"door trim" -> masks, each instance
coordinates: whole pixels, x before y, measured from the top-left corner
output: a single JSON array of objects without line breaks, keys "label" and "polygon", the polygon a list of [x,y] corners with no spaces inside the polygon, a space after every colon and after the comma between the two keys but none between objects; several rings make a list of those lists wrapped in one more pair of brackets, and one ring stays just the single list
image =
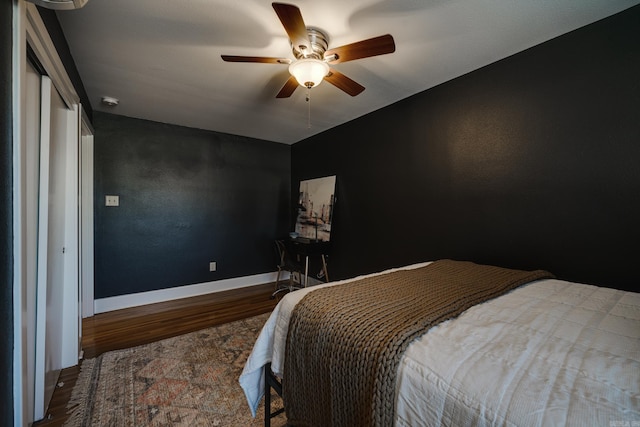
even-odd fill
[{"label": "door trim", "polygon": [[94,316],[94,211],[93,200],[94,196],[93,187],[94,166],[93,162],[94,150],[94,131],[86,115],[85,110],[81,108],[81,113],[80,174],[81,187],[80,192],[80,230],[81,248],[80,277],[81,283],[80,287],[81,297],[80,301],[82,318]]},{"label": "door trim", "polygon": [[29,292],[33,289],[28,285],[24,266],[27,255],[26,234],[23,229],[26,225],[22,220],[25,207],[24,202],[26,186],[24,172],[27,114],[24,100],[26,92],[27,43],[44,69],[59,93],[65,105],[71,110],[76,109],[80,99],[69,77],[36,6],[23,0],[13,1],[12,67],[13,129],[13,228],[14,232],[13,247],[14,266],[13,291],[13,398],[13,421],[15,426],[32,425],[34,413],[33,395],[29,391],[33,381],[29,378],[36,368],[28,363],[31,351],[27,346],[28,338],[26,325],[37,323],[34,314],[22,310],[32,301]]},{"label": "door trim", "polygon": [[63,63],[59,56],[43,21],[35,5],[31,3],[24,3],[26,8],[26,40],[50,78],[58,91],[61,97],[69,109],[73,109],[73,106],[80,103],[80,99],[67,73]]}]

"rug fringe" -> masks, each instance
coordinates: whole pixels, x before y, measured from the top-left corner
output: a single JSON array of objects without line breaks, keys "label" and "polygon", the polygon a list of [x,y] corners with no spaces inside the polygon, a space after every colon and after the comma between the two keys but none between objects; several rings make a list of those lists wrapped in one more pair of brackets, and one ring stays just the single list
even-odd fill
[{"label": "rug fringe", "polygon": [[69,416],[63,425],[66,427],[81,427],[84,419],[87,408],[87,402],[89,401],[92,387],[90,387],[92,380],[97,358],[83,360],[80,367],[80,372],[72,391],[70,399],[66,407]]}]

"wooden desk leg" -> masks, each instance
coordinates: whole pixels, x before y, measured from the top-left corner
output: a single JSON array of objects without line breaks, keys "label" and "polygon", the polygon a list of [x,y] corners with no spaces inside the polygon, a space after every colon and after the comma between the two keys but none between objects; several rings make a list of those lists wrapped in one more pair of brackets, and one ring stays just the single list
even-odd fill
[{"label": "wooden desk leg", "polygon": [[324,275],[326,283],[327,282],[329,282],[329,280],[327,268],[325,256],[323,253],[321,256],[323,267]]}]

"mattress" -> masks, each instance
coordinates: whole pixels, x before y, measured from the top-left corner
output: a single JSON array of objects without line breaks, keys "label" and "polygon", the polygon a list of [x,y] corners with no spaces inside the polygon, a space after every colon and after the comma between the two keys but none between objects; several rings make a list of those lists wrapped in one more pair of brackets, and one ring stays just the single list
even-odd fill
[{"label": "mattress", "polygon": [[[640,425],[640,294],[550,279],[533,282],[488,302],[472,307],[456,318],[438,325],[409,345],[399,365],[396,389],[395,424],[399,426],[468,425],[604,425]],[[334,286],[360,279],[354,279],[303,289],[286,295],[274,310],[260,334],[239,380],[254,416],[264,390],[264,364],[271,362],[273,373],[282,377],[288,321],[294,307],[306,294],[320,287]],[[424,266],[427,262],[402,268],[409,269]]]}]

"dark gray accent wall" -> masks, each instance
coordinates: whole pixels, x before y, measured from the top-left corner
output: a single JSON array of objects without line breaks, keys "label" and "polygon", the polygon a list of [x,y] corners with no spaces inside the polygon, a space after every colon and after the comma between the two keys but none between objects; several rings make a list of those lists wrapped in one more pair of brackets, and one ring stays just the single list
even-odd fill
[{"label": "dark gray accent wall", "polygon": [[12,91],[12,28],[13,2],[4,1],[0,6],[0,73],[0,334],[4,343],[0,348],[0,370],[1,374],[0,387],[0,425],[13,426],[13,344],[14,340],[13,327],[13,244],[12,221],[13,202],[12,195]]},{"label": "dark gray accent wall", "polygon": [[[274,239],[288,232],[290,201],[290,146],[266,141],[95,112],[94,116],[95,146],[95,298],[102,298],[276,271]],[[105,207],[105,195],[119,195],[120,207]],[[209,272],[209,261],[217,261],[217,272]]]},{"label": "dark gray accent wall", "polygon": [[640,233],[640,5],[619,14],[557,38],[296,144],[292,147],[292,187],[295,194],[299,180],[337,174],[336,202],[332,227],[332,251],[329,264],[332,280],[425,260],[452,258],[525,269],[544,268],[564,279],[626,289],[638,288],[638,244]]}]

